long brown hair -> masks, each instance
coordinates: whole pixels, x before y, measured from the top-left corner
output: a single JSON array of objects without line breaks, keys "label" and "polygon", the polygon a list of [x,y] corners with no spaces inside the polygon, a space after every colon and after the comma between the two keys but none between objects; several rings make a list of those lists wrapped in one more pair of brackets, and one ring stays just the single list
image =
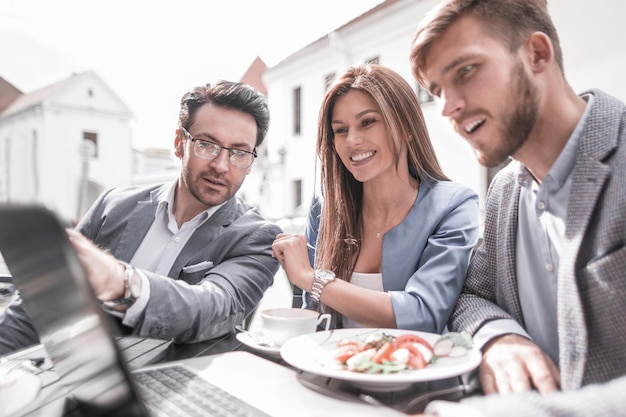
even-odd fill
[{"label": "long brown hair", "polygon": [[[352,66],[336,76],[335,80],[327,90],[320,109],[318,123],[317,153],[321,163],[321,190],[324,201],[321,213],[320,226],[316,248],[316,267],[329,269],[335,272],[338,278],[349,281],[356,262],[361,244],[363,219],[361,217],[363,186],[361,182],[357,181],[343,164],[334,148],[334,136],[331,124],[333,109],[337,99],[351,90],[358,90],[369,94],[378,105],[393,142],[391,146],[395,154],[396,169],[398,167],[401,147],[404,143],[408,149],[407,156],[410,175],[417,180],[425,178],[436,180],[449,180],[444,174],[439,164],[430,139],[416,93],[402,76],[387,67],[375,64],[363,64],[358,66]],[[340,322],[338,313],[333,312],[336,324]]]}]

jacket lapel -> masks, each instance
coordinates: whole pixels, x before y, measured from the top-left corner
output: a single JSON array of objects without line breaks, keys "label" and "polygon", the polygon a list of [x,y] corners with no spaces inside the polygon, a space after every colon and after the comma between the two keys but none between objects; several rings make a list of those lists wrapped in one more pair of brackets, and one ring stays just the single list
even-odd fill
[{"label": "jacket lapel", "polygon": [[577,154],[573,175],[572,186],[568,203],[565,238],[559,266],[557,306],[560,360],[560,366],[562,374],[562,389],[567,390],[576,389],[582,385],[588,349],[587,331],[583,307],[576,277],[576,261],[581,245],[600,194],[610,174],[610,169],[602,162],[613,150],[617,144],[617,131],[622,110],[611,103],[603,93],[594,91],[595,100],[584,129]]},{"label": "jacket lapel", "polygon": [[[517,180],[518,175],[516,175],[510,186],[503,190],[501,204],[511,206],[503,211],[511,214],[502,218],[502,224],[499,225],[497,235],[497,242],[502,242],[497,247],[498,278],[500,285],[498,289],[498,299],[503,300],[508,306],[507,311],[524,327],[524,322],[518,290],[516,268],[516,243],[519,214],[518,210],[520,198],[521,187]],[[518,162],[511,162],[517,165],[511,168],[519,170],[522,169]]]},{"label": "jacket lapel", "polygon": [[207,243],[211,242],[215,239],[223,232],[224,228],[230,225],[234,220],[237,213],[236,206],[236,197],[232,197],[215,213],[194,232],[186,244],[173,264],[168,276],[179,277],[183,267],[202,251],[206,252]]},{"label": "jacket lapel", "polygon": [[160,188],[151,193],[150,199],[146,201],[139,201],[136,205],[129,217],[128,221],[117,246],[114,255],[122,261],[129,262],[135,253],[152,224],[153,223],[158,203],[155,197],[159,192]]}]

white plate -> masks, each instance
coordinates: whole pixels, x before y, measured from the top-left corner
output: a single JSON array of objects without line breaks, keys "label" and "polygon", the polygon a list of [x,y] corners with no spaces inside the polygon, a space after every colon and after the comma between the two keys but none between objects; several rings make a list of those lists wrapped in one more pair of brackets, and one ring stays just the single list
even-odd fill
[{"label": "white plate", "polygon": [[[240,332],[236,334],[236,338],[241,342],[251,348],[269,355],[280,358],[280,351],[281,347],[277,345],[267,346],[263,346],[258,344],[256,340],[250,334]],[[259,331],[252,331],[253,335],[260,337],[264,337],[263,332]]]},{"label": "white plate", "polygon": [[435,365],[428,365],[425,369],[405,371],[391,374],[371,374],[354,372],[343,369],[332,359],[330,352],[336,349],[338,340],[346,338],[351,339],[364,337],[370,334],[382,332],[396,336],[404,334],[414,334],[423,338],[432,345],[436,342],[441,335],[429,333],[396,329],[372,329],[354,328],[319,332],[290,339],[280,348],[280,354],[285,361],[296,368],[319,375],[349,382],[353,385],[366,389],[376,391],[394,391],[408,388],[412,383],[444,379],[464,374],[478,367],[481,361],[481,352],[477,349],[473,348],[464,356],[457,358],[440,358]]},{"label": "white plate", "polygon": [[29,372],[20,369],[16,369],[8,373],[0,383],[0,415],[11,415],[30,404],[36,399],[41,387],[41,381],[37,376]]}]

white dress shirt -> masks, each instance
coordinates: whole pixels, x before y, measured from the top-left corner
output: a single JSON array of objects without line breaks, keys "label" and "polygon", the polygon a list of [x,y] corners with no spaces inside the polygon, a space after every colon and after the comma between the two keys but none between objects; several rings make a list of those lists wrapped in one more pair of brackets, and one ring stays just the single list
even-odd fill
[{"label": "white dress shirt", "polygon": [[196,230],[214,214],[223,204],[209,208],[200,213],[190,220],[178,227],[173,211],[175,195],[178,180],[176,179],[157,196],[158,204],[154,220],[146,235],[131,259],[130,264],[137,268],[142,278],[141,294],[133,304],[126,310],[123,321],[125,325],[134,326],[148,303],[150,292],[149,279],[140,271],[142,269],[154,272],[160,275],[167,276],[174,262],[187,242]]}]

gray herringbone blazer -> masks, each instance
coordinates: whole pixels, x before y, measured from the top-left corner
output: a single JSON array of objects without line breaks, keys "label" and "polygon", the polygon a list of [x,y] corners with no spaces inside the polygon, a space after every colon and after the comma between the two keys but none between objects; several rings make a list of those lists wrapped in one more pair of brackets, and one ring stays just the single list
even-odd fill
[{"label": "gray herringbone blazer", "polygon": [[[626,374],[626,116],[624,104],[600,91],[592,90],[595,100],[581,139],[573,173],[573,180],[567,213],[565,238],[558,276],[558,329],[562,385],[563,391],[572,390],[591,383],[605,382]],[[513,162],[494,178],[487,197],[484,242],[472,260],[464,288],[450,321],[451,330],[465,330],[473,334],[488,321],[501,318],[512,318],[524,325],[518,294],[515,266],[515,246],[520,188],[515,178],[520,164]]]}]

